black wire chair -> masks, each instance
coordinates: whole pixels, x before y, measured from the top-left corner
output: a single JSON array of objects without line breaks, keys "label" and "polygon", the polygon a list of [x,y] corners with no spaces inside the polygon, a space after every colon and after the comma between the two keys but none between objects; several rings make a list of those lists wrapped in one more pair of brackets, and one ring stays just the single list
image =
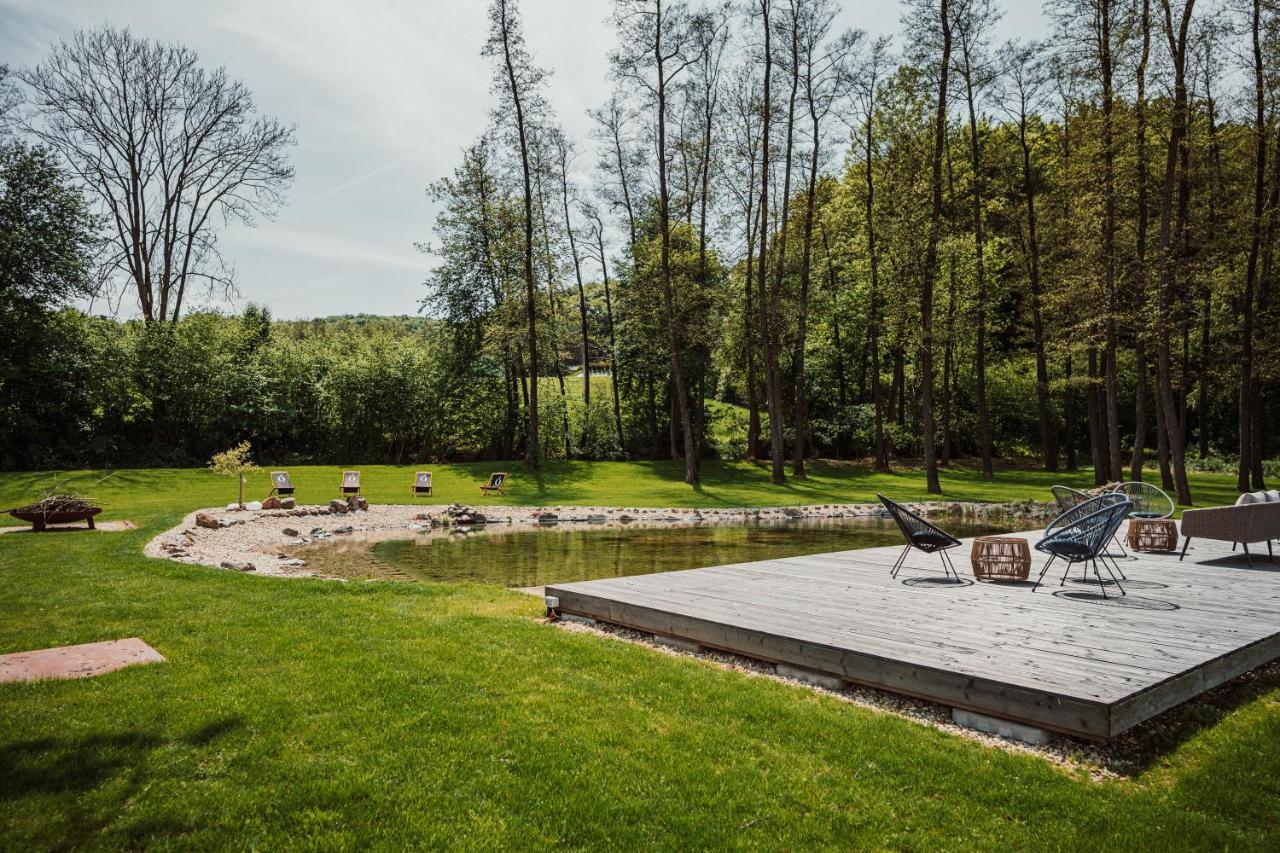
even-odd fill
[{"label": "black wire chair", "polygon": [[[1072,488],[1060,485],[1051,486],[1051,491],[1057,504],[1059,513],[1065,513],[1074,508],[1093,501],[1098,497]],[[1113,535],[1112,540],[1119,550],[1118,554],[1107,551],[1105,555],[1115,563],[1116,558],[1130,559],[1130,555],[1125,548],[1123,542],[1118,535]],[[1116,494],[1116,492],[1103,494]]]},{"label": "black wire chair", "polygon": [[907,541],[906,547],[891,569],[891,577],[896,577],[913,547],[926,553],[938,553],[944,568],[944,574],[953,575],[959,581],[960,577],[946,551],[962,544],[958,539],[897,503],[878,493],[878,499],[893,518]]},{"label": "black wire chair", "polygon": [[1078,505],[1090,499],[1090,495],[1081,491],[1061,485],[1053,485],[1051,491],[1060,513],[1065,512]]},{"label": "black wire chair", "polygon": [[1148,483],[1134,481],[1122,483],[1115,488],[1113,492],[1124,495],[1134,504],[1128,515],[1132,518],[1153,519],[1166,519],[1172,516],[1176,508],[1172,498],[1161,489]]},{"label": "black wire chair", "polygon": [[1114,500],[1113,493],[1076,506],[1061,515],[1046,528],[1045,535],[1035,546],[1037,550],[1050,555],[1038,577],[1033,592],[1038,588],[1048,570],[1056,560],[1061,559],[1067,564],[1059,585],[1063,586],[1073,564],[1091,564],[1104,598],[1108,595],[1098,567],[1099,558],[1123,596],[1127,594],[1115,572],[1108,563],[1104,549],[1130,511],[1132,503],[1127,499]]}]

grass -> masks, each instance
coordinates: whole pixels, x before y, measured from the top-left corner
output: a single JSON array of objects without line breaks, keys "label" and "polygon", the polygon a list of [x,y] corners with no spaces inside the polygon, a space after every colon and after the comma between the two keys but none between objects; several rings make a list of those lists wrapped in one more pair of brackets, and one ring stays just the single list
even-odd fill
[{"label": "grass", "polygon": [[[105,517],[132,518],[142,529],[123,533],[0,536],[0,652],[139,635],[166,654],[167,664],[127,669],[97,679],[0,686],[0,849],[91,847],[265,848],[540,847],[863,847],[921,849],[1026,848],[1276,848],[1280,841],[1280,690],[1270,686],[1203,716],[1133,778],[1097,783],[1033,757],[998,750],[796,688],[541,625],[537,600],[495,587],[466,584],[343,583],[263,578],[143,558],[142,543],[195,507],[227,501],[234,484],[200,471],[127,471],[92,490],[110,507]],[[919,497],[918,475],[872,476],[856,466],[822,465],[811,482],[773,491],[751,466],[709,466],[703,492],[684,489],[674,465],[548,465],[540,480],[514,469],[512,501],[660,505],[862,500],[878,488]],[[1043,475],[1007,471],[989,485],[962,469],[945,476],[947,496],[1043,497]],[[435,466],[440,499],[472,499],[490,466]],[[373,500],[406,499],[413,468],[364,468],[367,490]],[[304,499],[331,494],[337,468],[291,469]],[[49,475],[0,476],[5,507],[27,498]],[[1193,486],[1208,496],[1230,489],[1203,476]]]}]

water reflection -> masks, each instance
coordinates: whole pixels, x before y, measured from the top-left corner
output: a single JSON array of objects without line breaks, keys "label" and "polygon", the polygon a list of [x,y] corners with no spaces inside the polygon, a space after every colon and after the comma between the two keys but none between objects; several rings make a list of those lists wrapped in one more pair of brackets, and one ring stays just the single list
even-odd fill
[{"label": "water reflection", "polygon": [[[307,569],[325,575],[356,579],[369,578],[426,581],[472,581],[520,587],[661,572],[897,544],[903,539],[889,519],[850,518],[750,524],[647,527],[563,525],[543,530],[513,529],[504,525],[485,526],[467,534],[437,529],[407,537],[404,531],[352,535],[296,548],[293,553],[307,561]],[[959,537],[1014,531],[1013,523],[956,519],[945,521],[946,528]]]}]

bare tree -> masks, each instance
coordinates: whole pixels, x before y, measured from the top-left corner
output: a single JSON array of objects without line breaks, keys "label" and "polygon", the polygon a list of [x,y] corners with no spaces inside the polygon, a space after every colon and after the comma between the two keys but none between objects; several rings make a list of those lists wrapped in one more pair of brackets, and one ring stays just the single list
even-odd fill
[{"label": "bare tree", "polygon": [[218,253],[219,228],[232,221],[252,225],[258,216],[273,216],[294,174],[285,152],[294,140],[294,129],[257,112],[250,92],[241,82],[230,79],[224,69],[206,70],[195,52],[185,47],[136,37],[127,30],[104,28],[79,32],[55,47],[46,61],[20,75],[31,92],[23,124],[31,134],[60,153],[99,204],[115,249],[105,259],[107,269],[124,277],[124,288],[133,287],[145,322],[176,321],[195,281],[203,283],[209,293],[234,291],[233,273]]}]

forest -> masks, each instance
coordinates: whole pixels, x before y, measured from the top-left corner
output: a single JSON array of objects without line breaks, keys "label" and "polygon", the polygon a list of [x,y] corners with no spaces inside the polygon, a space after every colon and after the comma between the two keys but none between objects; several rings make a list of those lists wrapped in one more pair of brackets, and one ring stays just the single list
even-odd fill
[{"label": "forest", "polygon": [[[102,212],[120,201],[84,173],[84,138],[74,136],[66,80],[103,73],[101,65],[71,61],[98,39],[134,37],[105,30],[57,48],[47,66],[17,72],[7,105],[2,214],[17,222],[36,204],[63,206],[50,273],[26,282],[12,260],[23,246],[6,245],[3,324],[15,355],[0,374],[0,464],[13,469],[82,464],[197,463],[238,440],[250,440],[263,459],[346,462],[444,459],[679,458],[692,485],[704,458],[747,458],[769,464],[775,482],[802,477],[811,458],[866,459],[880,470],[912,460],[937,492],[937,467],[966,459],[988,476],[1007,459],[1050,470],[1091,468],[1097,483],[1152,477],[1189,505],[1188,468],[1235,470],[1240,488],[1263,488],[1277,450],[1276,251],[1280,213],[1280,11],[1272,2],[1050,0],[1047,41],[998,41],[1001,7],[992,0],[911,0],[896,39],[836,28],[835,0],[765,0],[721,5],[672,0],[618,0],[612,5],[611,96],[591,112],[591,138],[570,139],[554,111],[555,73],[527,44],[517,0],[492,0],[483,54],[493,67],[491,117],[452,171],[426,189],[441,212],[422,244],[424,287],[418,318],[278,322],[256,305],[237,315],[182,310],[181,286],[129,258],[137,237],[103,228]],[[267,119],[257,119],[264,155],[243,205],[276,204],[289,176]],[[128,321],[88,316],[66,303],[110,280],[137,297],[142,316]],[[203,247],[208,235],[195,231],[171,241]],[[25,185],[59,189],[36,203]]]}]

